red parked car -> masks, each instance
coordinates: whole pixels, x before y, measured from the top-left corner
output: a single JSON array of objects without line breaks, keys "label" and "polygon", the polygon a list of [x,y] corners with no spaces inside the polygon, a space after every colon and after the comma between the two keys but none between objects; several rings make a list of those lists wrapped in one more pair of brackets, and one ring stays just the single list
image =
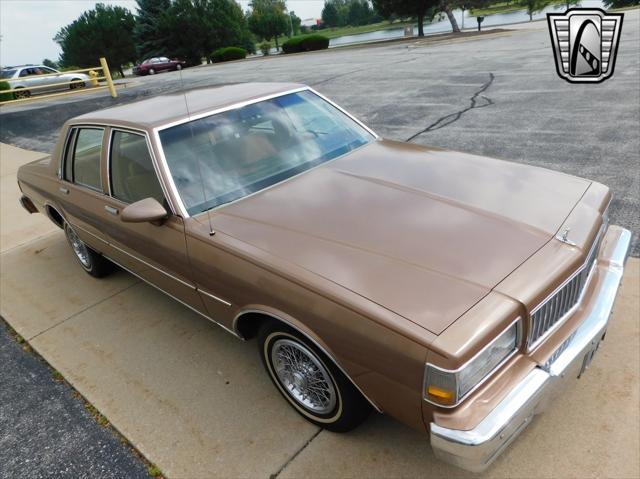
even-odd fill
[{"label": "red parked car", "polygon": [[155,57],[144,60],[141,64],[134,66],[133,71],[134,75],[151,75],[163,71],[168,71],[181,70],[185,65],[185,61],[176,59],[170,59],[166,57]]}]

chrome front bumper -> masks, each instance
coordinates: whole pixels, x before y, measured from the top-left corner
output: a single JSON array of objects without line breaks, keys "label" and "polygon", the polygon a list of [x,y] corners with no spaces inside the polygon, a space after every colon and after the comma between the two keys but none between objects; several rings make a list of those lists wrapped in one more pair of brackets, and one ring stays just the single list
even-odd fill
[{"label": "chrome front bumper", "polygon": [[430,429],[431,444],[436,456],[440,459],[470,471],[483,472],[509,444],[515,439],[530,422],[534,415],[543,411],[550,400],[557,396],[566,384],[578,377],[592,357],[605,333],[622,278],[631,240],[631,233],[627,230],[613,225],[606,233],[614,242],[605,256],[598,259],[606,265],[600,273],[603,277],[598,290],[592,298],[592,307],[559,356],[544,368],[536,367],[472,430],[455,430],[442,427],[432,422]]}]

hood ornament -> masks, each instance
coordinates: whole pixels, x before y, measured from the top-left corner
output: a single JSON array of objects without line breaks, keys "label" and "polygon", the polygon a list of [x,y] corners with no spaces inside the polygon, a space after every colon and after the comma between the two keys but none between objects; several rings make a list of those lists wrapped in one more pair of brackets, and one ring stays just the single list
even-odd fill
[{"label": "hood ornament", "polygon": [[555,238],[564,243],[572,246],[576,246],[576,243],[568,239],[568,236],[570,232],[570,228],[566,227],[562,232],[563,233],[558,233]]}]

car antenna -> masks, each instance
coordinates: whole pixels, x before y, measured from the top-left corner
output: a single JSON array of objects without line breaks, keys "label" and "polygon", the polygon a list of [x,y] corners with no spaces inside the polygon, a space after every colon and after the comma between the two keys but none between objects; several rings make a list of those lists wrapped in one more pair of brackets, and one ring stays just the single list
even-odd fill
[{"label": "car antenna", "polygon": [[[190,111],[188,105],[188,101],[184,84],[182,72],[182,68],[178,69],[185,106],[189,120],[189,126],[192,138],[194,137],[193,126],[191,123],[191,116]],[[200,157],[197,158],[198,172],[200,177],[202,189],[203,198],[203,202],[205,205],[207,201],[206,190],[203,176],[202,171]],[[211,236],[216,235],[212,225],[211,212],[211,208],[207,208],[207,216],[209,228],[209,235]]]}]

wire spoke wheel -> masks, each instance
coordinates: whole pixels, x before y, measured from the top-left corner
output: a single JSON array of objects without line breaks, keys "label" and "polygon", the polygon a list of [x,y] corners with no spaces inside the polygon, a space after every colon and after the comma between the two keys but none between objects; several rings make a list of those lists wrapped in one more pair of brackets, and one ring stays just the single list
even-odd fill
[{"label": "wire spoke wheel", "polygon": [[77,235],[74,230],[70,228],[64,228],[69,242],[74,252],[81,263],[85,268],[91,268],[91,262],[89,252],[85,244],[80,239]]},{"label": "wire spoke wheel", "polygon": [[274,342],[271,352],[271,358],[278,380],[294,400],[300,405],[316,414],[328,414],[335,408],[337,397],[335,388],[329,372],[314,353],[298,342],[288,339],[279,339]]}]

